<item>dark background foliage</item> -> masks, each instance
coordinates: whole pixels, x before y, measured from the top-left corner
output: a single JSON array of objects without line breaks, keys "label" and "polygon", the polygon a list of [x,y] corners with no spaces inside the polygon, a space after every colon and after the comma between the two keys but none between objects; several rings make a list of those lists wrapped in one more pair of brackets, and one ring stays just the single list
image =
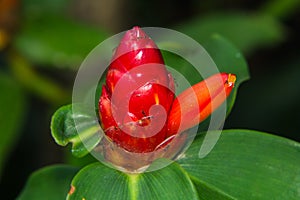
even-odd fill
[{"label": "dark background foliage", "polygon": [[56,145],[51,136],[49,126],[52,114],[60,106],[71,102],[71,93],[73,81],[80,63],[92,48],[108,36],[130,28],[135,25],[144,26],[151,26],[171,28],[185,32],[200,42],[205,40],[211,34],[218,33],[224,36],[242,50],[249,64],[251,79],[240,87],[235,106],[225,124],[225,128],[240,128],[253,129],[272,133],[295,140],[300,141],[300,105],[300,92],[299,88],[300,65],[299,48],[300,22],[299,1],[295,0],[254,1],[250,0],[240,1],[236,0],[224,1],[217,0],[207,1],[186,0],[182,1],[109,0],[102,1],[90,0],[63,1],[11,0],[0,0],[0,171],[0,182],[1,198],[6,199],[13,199],[18,195],[30,173],[39,168],[50,164],[63,162],[76,164],[76,162],[65,149]]}]

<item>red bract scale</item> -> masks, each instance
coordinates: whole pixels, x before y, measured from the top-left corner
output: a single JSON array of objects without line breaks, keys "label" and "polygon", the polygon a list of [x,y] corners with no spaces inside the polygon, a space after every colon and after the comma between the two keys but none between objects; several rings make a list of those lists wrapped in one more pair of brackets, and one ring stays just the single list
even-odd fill
[{"label": "red bract scale", "polygon": [[[127,31],[116,51],[109,67],[106,79],[106,84],[102,89],[102,93],[99,103],[99,113],[103,128],[107,137],[120,146],[130,152],[150,152],[154,150],[156,146],[166,139],[167,128],[166,119],[174,99],[174,85],[172,77],[165,68],[163,59],[160,51],[152,40],[138,27],[135,27],[131,30]],[[164,112],[160,112],[150,113],[150,108],[155,105],[161,105]],[[154,132],[156,127],[162,122],[164,123],[159,132],[152,134],[148,134]],[[138,128],[143,126],[144,129]],[[115,108],[115,116],[113,112]]]},{"label": "red bract scale", "polygon": [[[224,102],[234,86],[235,79],[235,75],[223,73],[215,75],[189,88],[176,98],[174,98],[174,81],[171,74],[167,71],[160,51],[154,42],[139,27],[136,27],[126,32],[114,54],[106,76],[106,82],[102,88],[102,92],[99,102],[99,114],[102,127],[108,140],[116,144],[128,152],[141,153],[151,152],[164,146],[172,140],[175,135],[196,125],[205,119],[220,105]],[[190,100],[192,95],[197,95],[197,100],[193,102]],[[211,106],[213,101],[214,108]]]}]

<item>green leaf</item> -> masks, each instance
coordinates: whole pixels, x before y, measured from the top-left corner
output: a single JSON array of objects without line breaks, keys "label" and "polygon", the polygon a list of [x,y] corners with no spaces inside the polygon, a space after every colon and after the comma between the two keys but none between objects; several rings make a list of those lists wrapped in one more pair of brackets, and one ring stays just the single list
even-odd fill
[{"label": "green leaf", "polygon": [[235,85],[237,86],[250,78],[249,73],[248,66],[244,57],[241,51],[236,48],[233,44],[223,37],[219,35],[213,35],[206,41],[202,44],[213,60],[216,64],[220,72],[224,72],[236,74],[237,76],[237,81]]},{"label": "green leaf", "polygon": [[68,199],[111,199],[134,200],[162,200],[160,199],[169,200],[177,200],[187,199],[189,200],[198,199],[197,193],[191,181],[185,172],[178,164],[174,163],[165,168],[155,171],[139,174],[126,174],[114,169],[110,168],[99,163],[95,163],[88,166],[80,171],[75,177],[72,182],[72,186],[75,188],[74,193],[68,196]]},{"label": "green leaf", "polygon": [[1,129],[0,138],[0,174],[3,167],[4,167],[5,161],[13,146],[16,143],[21,132],[20,131],[23,125],[23,119],[26,108],[26,100],[23,92],[18,84],[10,77],[0,72],[0,106],[1,110],[0,115],[0,131]]},{"label": "green leaf", "polygon": [[224,38],[218,35],[213,35],[210,39],[206,41],[203,45],[216,64],[220,72],[224,72],[236,74],[237,78],[234,89],[233,89],[232,93],[227,100],[227,109],[229,114],[233,106],[236,96],[237,90],[241,83],[249,79],[250,77],[249,73],[248,66],[244,57],[240,51],[232,44]]},{"label": "green leaf", "polygon": [[178,162],[189,174],[197,188],[202,199],[224,199],[223,197],[215,198],[216,195],[225,196],[225,199],[261,199],[295,200],[300,199],[300,144],[287,139],[272,135],[255,131],[245,130],[227,130],[222,132],[221,136],[211,152],[205,158],[199,158],[199,152],[204,136],[198,137],[187,151]]},{"label": "green leaf", "polygon": [[[203,78],[191,63],[190,63],[186,60],[180,56],[167,51],[161,51],[165,62],[166,66],[170,68],[167,69],[172,73],[172,68],[181,73],[180,74],[188,81],[190,85],[194,85],[204,79]],[[179,94],[187,88],[182,88],[182,82],[180,78],[175,76],[177,75],[173,73],[172,75],[174,79],[176,87],[176,92],[177,96]]]},{"label": "green leaf", "polygon": [[70,185],[73,178],[78,170],[77,168],[65,165],[55,165],[53,166],[49,166],[41,169],[33,173],[28,180],[23,190],[17,199],[20,200],[62,200],[66,199],[67,194],[70,189]]},{"label": "green leaf", "polygon": [[52,135],[58,145],[65,146],[69,143],[72,143],[72,152],[74,156],[78,157],[82,157],[88,154],[99,142],[101,138],[102,134],[101,132],[102,130],[98,122],[98,119],[93,117],[92,113],[88,113],[86,107],[83,105],[78,107],[78,109],[75,114],[72,110],[72,105],[68,105],[62,107],[56,111],[52,118],[51,127]]},{"label": "green leaf", "polygon": [[283,26],[277,21],[273,18],[269,16],[255,13],[251,14],[239,13],[233,12],[228,13],[214,13],[208,16],[200,17],[182,25],[178,26],[177,30],[178,30],[190,36],[196,40],[201,43],[205,42],[211,35],[216,33],[222,35],[227,38],[231,41],[240,49],[245,53],[249,53],[253,52],[257,48],[273,46],[277,44],[283,40],[285,36],[285,30]]},{"label": "green leaf", "polygon": [[14,44],[17,49],[32,62],[40,65],[73,68],[78,68],[80,64],[89,52],[102,41],[106,38],[106,33],[103,31],[74,21],[61,14],[41,14],[31,17],[30,15],[25,17],[25,21],[23,25],[22,30],[17,36]]}]

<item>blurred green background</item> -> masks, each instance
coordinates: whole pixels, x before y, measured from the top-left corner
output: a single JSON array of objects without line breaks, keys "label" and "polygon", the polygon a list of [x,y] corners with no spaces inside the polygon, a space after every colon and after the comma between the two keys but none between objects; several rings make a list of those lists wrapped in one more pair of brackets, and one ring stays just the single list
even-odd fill
[{"label": "blurred green background", "polygon": [[186,33],[201,43],[213,34],[221,34],[242,50],[249,64],[251,75],[251,80],[241,86],[237,98],[236,104],[226,123],[224,128],[245,128],[263,131],[300,141],[300,91],[299,87],[300,75],[300,0],[271,0],[267,1],[251,0],[233,0],[227,1],[215,0],[205,1],[187,0],[183,1],[109,0],[75,0],[71,1],[53,0],[0,0],[0,187],[2,199],[13,199],[18,195],[30,173],[41,167],[55,163],[71,163],[76,164],[76,160],[72,159],[68,150],[58,146],[51,137],[49,126],[51,120],[51,116],[58,107],[71,102],[71,91],[76,72],[84,58],[93,48],[110,35],[129,29],[133,26],[151,26],[171,28]]}]

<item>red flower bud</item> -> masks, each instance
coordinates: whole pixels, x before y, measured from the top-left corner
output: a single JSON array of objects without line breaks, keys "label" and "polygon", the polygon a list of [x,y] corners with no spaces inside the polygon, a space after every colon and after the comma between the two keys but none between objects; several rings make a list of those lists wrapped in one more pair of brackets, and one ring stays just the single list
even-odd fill
[{"label": "red flower bud", "polygon": [[152,40],[138,27],[135,27],[131,30],[127,31],[116,51],[109,67],[106,79],[106,84],[102,90],[102,94],[99,101],[99,114],[103,128],[107,137],[114,142],[125,149],[132,152],[150,152],[154,150],[156,146],[165,140],[167,131],[167,126],[166,122],[169,111],[174,98],[174,85],[172,77],[165,68],[163,59],[160,51]]},{"label": "red flower bud", "polygon": [[174,100],[174,82],[172,77],[166,68],[160,51],[152,40],[138,27],[134,27],[133,29],[126,32],[117,48],[107,72],[106,83],[103,87],[101,96],[99,100],[99,114],[102,127],[108,140],[111,141],[129,152],[140,153],[151,152],[162,148],[168,144],[174,137],[177,133],[182,132],[198,124],[206,118],[218,107],[223,103],[232,90],[235,80],[235,75],[223,73],[215,75],[187,89]]}]

